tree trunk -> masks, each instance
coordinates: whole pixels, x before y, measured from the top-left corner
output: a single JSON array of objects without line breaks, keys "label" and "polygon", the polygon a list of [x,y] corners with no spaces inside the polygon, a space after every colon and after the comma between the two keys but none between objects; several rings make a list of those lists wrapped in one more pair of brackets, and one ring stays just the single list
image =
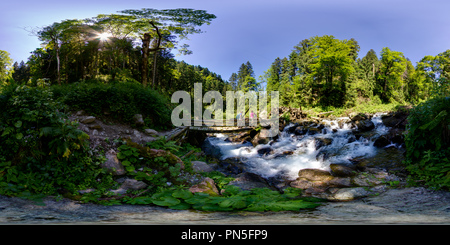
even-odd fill
[{"label": "tree trunk", "polygon": [[155,88],[156,75],[157,69],[156,71],[157,67],[157,51],[154,51],[154,55],[153,68],[152,85],[153,88]]},{"label": "tree trunk", "polygon": [[162,36],[160,32],[158,27],[151,21],[149,23],[154,27],[157,33],[158,37],[157,43],[156,43],[155,47],[150,50],[153,52],[154,52],[153,72],[152,83],[152,87],[155,88],[156,75],[157,59],[158,50],[162,49],[164,48],[160,48],[161,40],[162,40]]},{"label": "tree trunk", "polygon": [[56,51],[57,67],[57,81],[59,85],[61,85],[60,72],[60,60],[59,51],[59,47],[56,47]]},{"label": "tree trunk", "polygon": [[143,43],[142,52],[142,60],[143,58],[142,66],[143,64],[142,71],[142,83],[144,87],[146,87],[148,83],[148,58],[149,52],[154,52],[154,59],[153,70],[152,85],[153,89],[155,87],[156,73],[156,63],[157,51],[164,48],[160,48],[162,37],[158,27],[151,21],[149,23],[154,27],[158,37],[155,47],[154,46],[151,50],[150,47],[150,40],[151,38],[150,33],[145,33],[143,38],[141,39]]},{"label": "tree trunk", "polygon": [[146,87],[148,82],[148,59],[150,40],[150,35],[149,33],[145,33],[143,38],[142,39],[143,44],[142,49],[142,83],[144,87]]}]

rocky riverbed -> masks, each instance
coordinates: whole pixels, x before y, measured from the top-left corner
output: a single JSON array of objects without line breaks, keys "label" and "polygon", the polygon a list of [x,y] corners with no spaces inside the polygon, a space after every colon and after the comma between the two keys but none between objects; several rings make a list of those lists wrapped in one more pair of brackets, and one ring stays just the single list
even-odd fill
[{"label": "rocky riverbed", "polygon": [[0,196],[0,224],[186,224],[316,224],[450,224],[450,193],[443,191],[434,191],[420,187],[390,189],[379,195],[346,202],[327,202],[315,209],[296,212],[206,212],[183,210],[174,210],[153,206],[122,205],[106,206],[94,204],[84,204],[66,198],[58,201],[51,197],[47,197],[42,200],[43,204],[30,200],[13,197]]},{"label": "rocky riverbed", "polygon": [[[367,157],[352,157],[349,164],[338,165],[328,164],[329,169],[315,169],[313,175],[310,170],[295,171],[296,179],[283,182],[276,181],[256,171],[243,171],[249,168],[233,158],[223,159],[218,163],[203,164],[210,168],[215,167],[225,172],[230,172],[237,179],[231,183],[242,188],[267,187],[279,189],[289,186],[303,189],[306,194],[321,197],[329,200],[317,208],[295,212],[205,212],[189,210],[174,210],[151,205],[121,205],[105,206],[89,203],[83,203],[65,198],[58,200],[53,197],[46,197],[39,201],[12,197],[0,196],[0,224],[450,224],[450,192],[429,190],[423,187],[405,187],[403,166],[399,165],[403,154],[399,147],[389,147],[389,143],[395,142],[400,134],[396,132],[374,139],[377,135],[369,132],[377,125],[370,125],[369,119],[365,119],[364,123],[356,123],[358,128],[368,127],[367,132],[345,132],[345,123],[338,122],[330,129],[318,124],[314,126],[290,127],[293,131],[285,141],[291,143],[278,146],[269,142],[259,143],[253,148],[244,147],[244,156],[269,161],[280,159],[285,162],[288,157],[305,154],[304,150],[310,150],[313,162],[327,158],[331,159],[336,156],[333,146],[342,138],[346,145],[378,147],[377,154]],[[71,118],[80,120],[80,128],[91,136],[91,146],[94,150],[99,146],[106,150],[114,145],[113,140],[118,137],[128,137],[137,142],[153,141],[158,136],[166,135],[167,132],[141,132],[125,125],[113,125],[104,123],[98,120],[86,121],[89,117],[78,113]],[[401,118],[395,120],[395,115],[384,119],[384,124],[395,129],[405,121]],[[304,145],[301,140],[309,140],[304,134],[310,134],[315,129],[323,131],[314,134],[328,136],[311,140],[310,144]],[[283,149],[284,146],[291,146],[292,142],[299,143],[296,149]],[[279,173],[286,172],[290,169],[285,169]]]}]

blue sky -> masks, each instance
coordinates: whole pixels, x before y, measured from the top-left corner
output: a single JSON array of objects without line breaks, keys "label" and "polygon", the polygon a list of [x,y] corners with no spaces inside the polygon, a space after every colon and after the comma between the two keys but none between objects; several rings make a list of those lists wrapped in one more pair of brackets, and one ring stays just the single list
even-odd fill
[{"label": "blue sky", "polygon": [[294,46],[302,40],[313,36],[332,35],[339,39],[355,38],[360,46],[359,56],[363,57],[370,49],[374,49],[378,55],[383,47],[388,47],[393,50],[403,52],[414,64],[426,55],[436,55],[450,48],[450,0],[429,0],[425,1],[411,0],[308,0],[175,0],[81,0],[73,1],[51,0],[19,0],[0,3],[0,50],[8,51],[14,61],[26,61],[32,51],[39,47],[40,43],[36,37],[29,34],[25,29],[45,26],[66,19],[80,19],[93,17],[99,14],[107,14],[126,9],[154,8],[158,9],[185,8],[202,9],[218,16],[210,25],[200,27],[205,33],[190,36],[189,44],[194,54],[186,56],[177,56],[176,59],[185,61],[190,64],[207,67],[227,81],[231,74],[238,71],[240,65],[248,61],[252,63],[257,78],[267,70],[275,58],[288,56]]}]

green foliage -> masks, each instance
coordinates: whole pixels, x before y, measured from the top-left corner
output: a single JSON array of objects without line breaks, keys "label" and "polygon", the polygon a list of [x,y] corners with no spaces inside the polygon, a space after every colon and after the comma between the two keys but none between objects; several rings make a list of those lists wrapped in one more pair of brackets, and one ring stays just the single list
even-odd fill
[{"label": "green foliage", "polygon": [[[221,190],[222,195],[212,195],[204,193],[193,193],[183,186],[182,182],[172,180],[180,175],[180,169],[170,167],[167,163],[168,161],[161,157],[149,158],[142,153],[145,147],[134,147],[127,144],[119,147],[119,152],[117,156],[128,171],[128,175],[138,180],[143,181],[153,187],[154,192],[147,192],[142,195],[128,195],[111,199],[105,202],[101,197],[105,195],[104,192],[99,192],[91,193],[82,198],[84,201],[88,201],[100,203],[107,205],[124,203],[136,205],[155,205],[165,207],[172,209],[181,210],[191,209],[205,211],[256,211],[260,212],[271,211],[298,211],[302,209],[314,208],[320,205],[321,199],[301,197],[301,189],[292,188],[288,188],[282,193],[265,188],[256,188],[249,191],[243,191],[239,187],[228,185],[233,178],[225,176],[218,172],[204,173],[204,175],[211,177]],[[177,184],[172,187],[167,187],[166,181],[173,181]]]},{"label": "green foliage", "polygon": [[430,88],[428,88],[426,92],[431,94],[431,96],[450,96],[450,73],[448,69],[450,65],[450,50],[445,50],[447,51],[441,53],[436,56],[425,56],[417,65],[418,73],[422,79],[418,80],[417,87],[421,87],[425,84],[431,84]]},{"label": "green foliage", "polygon": [[425,181],[426,185],[433,186],[431,187],[449,189],[450,185],[450,114],[450,97],[438,97],[421,104],[412,110],[408,118],[408,122],[407,133],[405,138],[405,142],[407,149],[406,161],[407,167],[411,174],[411,179]]},{"label": "green foliage", "polygon": [[198,193],[192,194],[189,190],[177,188],[171,188],[162,190],[152,195],[151,198],[147,197],[139,197],[126,200],[126,203],[135,204],[152,204],[173,209],[192,209],[204,211],[254,211],[258,212],[273,211],[298,211],[302,209],[309,209],[317,207],[322,200],[317,198],[307,198],[301,197],[301,190],[293,188],[287,188],[283,194],[266,188],[256,188],[249,191],[242,191],[237,186],[224,186],[224,194],[221,196],[213,196],[203,193]]},{"label": "green foliage", "polygon": [[12,59],[8,56],[11,55],[7,52],[2,50],[0,50],[0,85],[13,75],[13,71],[14,71],[11,66],[12,64]]},{"label": "green foliage", "polygon": [[[178,152],[182,147],[178,145],[177,146],[175,141],[165,141],[167,140],[163,137],[162,137],[158,139],[153,141],[147,142],[146,145],[147,146],[152,149],[157,149],[166,150],[172,152]],[[187,147],[189,146],[185,146],[183,147]]]},{"label": "green foliage", "polygon": [[94,115],[103,116],[105,112],[110,114],[115,119],[128,123],[132,123],[134,114],[142,114],[147,125],[157,129],[170,127],[171,123],[170,117],[172,105],[168,99],[159,93],[149,88],[143,88],[140,84],[132,83],[114,83],[110,84],[94,83],[76,83],[71,85],[55,86],[50,87],[55,92],[55,97],[59,99],[64,103],[68,105],[74,110],[84,110],[89,113]]},{"label": "green foliage", "polygon": [[119,151],[117,155],[118,158],[127,171],[129,176],[131,176],[137,180],[142,181],[152,186],[166,186],[168,181],[174,184],[182,184],[182,181],[179,177],[181,173],[181,163],[179,162],[177,157],[168,151],[152,149],[148,147],[144,147],[130,141],[125,145],[121,145],[118,149]]},{"label": "green foliage", "polygon": [[[436,56],[426,56],[416,67],[400,52],[391,50],[387,46],[381,50],[380,57],[377,56],[374,50],[370,50],[364,57],[358,59],[359,46],[356,40],[339,40],[331,36],[326,35],[320,37],[316,36],[302,41],[297,45],[289,56],[281,59],[277,57],[264,75],[260,77],[261,81],[266,83],[266,91],[280,91],[280,105],[294,107],[318,107],[351,108],[359,105],[359,101],[370,101],[374,104],[394,104],[417,103],[432,96],[433,89],[438,94],[445,95],[448,90],[449,75],[446,69],[450,63],[449,52],[447,51]],[[233,80],[238,80],[235,76]]]},{"label": "green foliage", "polygon": [[70,192],[96,184],[96,180],[102,172],[94,158],[89,154],[87,141],[88,135],[76,128],[76,124],[68,120],[66,115],[62,113],[63,105],[52,99],[51,91],[47,88],[33,88],[11,84],[2,88],[0,96],[0,105],[3,109],[0,115],[0,165],[0,194],[16,195],[25,191],[32,193],[49,194],[55,194],[59,188],[65,189]]}]

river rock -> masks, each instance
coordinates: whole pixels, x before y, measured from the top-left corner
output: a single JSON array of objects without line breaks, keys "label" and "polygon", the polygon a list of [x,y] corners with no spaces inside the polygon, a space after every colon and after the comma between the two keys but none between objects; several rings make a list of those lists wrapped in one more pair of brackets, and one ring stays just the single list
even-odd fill
[{"label": "river rock", "polygon": [[76,112],[76,116],[82,116],[86,113],[85,112],[84,110],[81,110]]},{"label": "river rock", "polygon": [[106,161],[100,165],[102,166],[101,167],[107,170],[107,172],[110,172],[114,174],[112,175],[120,176],[125,174],[126,172],[123,166],[117,157],[117,153],[112,149],[110,149],[110,150],[106,152]]},{"label": "river rock", "polygon": [[375,128],[375,127],[374,123],[370,120],[364,120],[360,121],[356,121],[356,126],[357,126],[359,131],[362,132],[366,132],[371,130]]},{"label": "river rock", "polygon": [[200,192],[209,194],[215,196],[219,195],[219,192],[214,182],[214,180],[208,177],[200,183],[189,188],[189,190],[193,193]]},{"label": "river rock", "polygon": [[368,116],[367,115],[363,113],[360,113],[356,115],[352,117],[351,116],[351,121],[355,121],[354,122],[358,121],[367,120],[368,118]]},{"label": "river rock", "polygon": [[321,130],[317,128],[313,127],[310,127],[308,130],[308,135],[316,135],[316,134],[321,132]]},{"label": "river rock", "polygon": [[144,126],[145,124],[145,122],[144,122],[142,114],[136,114],[133,116],[133,120],[136,126]]},{"label": "river rock", "polygon": [[[245,131],[247,132],[242,132],[236,135],[230,135],[227,139],[226,137],[225,141],[232,142],[242,142],[246,141],[251,142],[252,138],[251,131]],[[256,135],[256,131],[253,135],[253,136]]]},{"label": "river rock", "polygon": [[339,164],[330,164],[331,174],[338,177],[348,177],[355,176],[356,174],[356,172],[354,168],[349,167]]},{"label": "river rock", "polygon": [[113,193],[120,194],[124,194],[129,190],[139,190],[144,189],[148,187],[148,185],[142,181],[139,181],[135,179],[127,179],[129,178],[125,179],[120,187],[116,190],[112,190]]},{"label": "river rock", "polygon": [[405,142],[405,138],[403,134],[403,131],[401,131],[398,129],[391,129],[389,133],[390,140],[392,143],[399,144],[404,144]]},{"label": "river rock", "polygon": [[196,172],[211,172],[215,170],[209,165],[205,162],[199,161],[191,161],[192,167],[195,173]]},{"label": "river rock", "polygon": [[371,192],[362,187],[359,187],[355,188],[342,188],[338,190],[332,196],[328,197],[329,200],[348,201],[368,196]]},{"label": "river rock", "polygon": [[258,175],[253,173],[246,172],[240,174],[232,181],[228,184],[231,185],[236,186],[243,190],[251,190],[254,188],[269,188],[269,186],[266,181],[265,179]]},{"label": "river rock", "polygon": [[295,133],[295,135],[305,135],[308,131],[309,130],[305,129],[301,126],[296,126],[298,127],[291,127],[294,128],[293,133]]},{"label": "river rock", "polygon": [[341,178],[343,177],[336,177],[327,182],[327,186],[331,187],[340,188],[348,187],[352,187],[353,185],[351,181],[351,178],[349,177]]},{"label": "river rock", "polygon": [[93,123],[96,119],[96,118],[92,116],[88,116],[81,120],[81,123],[88,124]]},{"label": "river rock", "polygon": [[403,129],[405,129],[407,122],[407,118],[409,114],[409,109],[411,109],[407,107],[403,107],[401,110],[391,113],[387,115],[383,115],[381,118],[384,125],[388,127],[398,128]]},{"label": "river rock", "polygon": [[311,188],[315,188],[321,186],[326,186],[321,184],[323,183],[317,184],[319,183],[314,183],[314,182],[303,179],[298,179],[296,180],[291,182],[290,185],[291,187],[305,190]]},{"label": "river rock", "polygon": [[313,181],[328,181],[334,178],[331,174],[330,172],[324,170],[316,169],[301,169],[299,172],[298,177],[299,175],[298,179],[303,179]]},{"label": "river rock", "polygon": [[220,161],[219,163],[219,167],[221,171],[227,173],[227,174],[236,175],[245,172],[246,168],[245,164],[242,162],[246,160],[246,158],[242,157],[231,157]]},{"label": "river rock", "polygon": [[373,146],[380,148],[384,147],[390,144],[390,142],[387,138],[387,137],[383,135],[383,136],[378,137],[374,142]]},{"label": "river rock", "polygon": [[255,135],[251,141],[251,144],[252,142],[253,146],[256,146],[260,144],[266,144],[270,142],[270,137],[268,137],[268,131],[270,130],[261,130],[260,132]]},{"label": "river rock", "polygon": [[103,129],[102,126],[101,126],[98,124],[91,124],[87,126],[90,128],[88,129],[93,129],[102,130]]},{"label": "river rock", "polygon": [[364,174],[360,174],[352,178],[352,181],[353,185],[361,187],[371,187],[373,186],[382,184],[384,182],[380,179],[379,179],[372,175]]},{"label": "river rock", "polygon": [[203,142],[201,146],[202,151],[205,153],[205,154],[217,159],[220,159],[222,155],[222,153],[219,147],[215,146],[212,141],[214,140],[211,138],[206,138]]},{"label": "river rock", "polygon": [[272,150],[273,149],[269,146],[265,146],[257,150],[258,154],[261,155],[269,154]]},{"label": "river rock", "polygon": [[333,140],[334,139],[326,138],[316,138],[315,141],[315,146],[316,150],[324,146],[328,146],[328,145],[332,144]]},{"label": "river rock", "polygon": [[145,129],[144,132],[145,134],[151,136],[155,137],[158,136],[158,132],[156,130],[152,129]]}]

